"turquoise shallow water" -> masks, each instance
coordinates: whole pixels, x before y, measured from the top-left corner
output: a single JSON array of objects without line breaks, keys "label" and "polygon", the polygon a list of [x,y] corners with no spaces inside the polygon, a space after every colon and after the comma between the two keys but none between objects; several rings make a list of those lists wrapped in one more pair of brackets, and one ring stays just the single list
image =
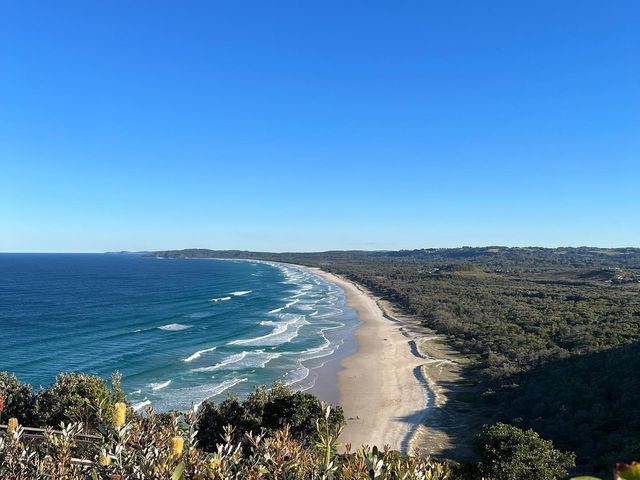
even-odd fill
[{"label": "turquoise shallow water", "polygon": [[0,362],[0,369],[16,373],[19,378],[36,386],[50,384],[60,371],[83,371],[107,377],[117,369],[123,374],[123,384],[129,399],[137,408],[151,403],[157,410],[185,409],[210,397],[221,400],[231,391],[242,396],[259,385],[281,380],[299,389],[312,388],[326,361],[332,363],[349,349],[351,334],[358,322],[355,312],[345,305],[343,291],[309,271],[293,266],[248,261],[159,259],[137,255],[107,254],[0,254],[0,323],[3,351]]}]

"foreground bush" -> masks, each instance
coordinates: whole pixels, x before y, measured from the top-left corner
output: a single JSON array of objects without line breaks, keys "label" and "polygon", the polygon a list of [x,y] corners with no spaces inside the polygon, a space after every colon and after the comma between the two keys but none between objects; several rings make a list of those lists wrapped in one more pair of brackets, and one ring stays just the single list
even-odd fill
[{"label": "foreground bush", "polygon": [[0,420],[3,421],[8,418],[17,418],[20,422],[33,425],[36,418],[36,397],[33,392],[31,385],[21,383],[16,376],[5,372],[0,372],[0,396],[3,408],[0,408]]},{"label": "foreground bush", "polygon": [[145,417],[135,415],[121,427],[117,427],[102,416],[102,412],[96,412],[100,421],[100,439],[85,452],[85,461],[81,464],[73,458],[77,451],[78,435],[82,427],[79,423],[70,425],[60,432],[47,431],[43,442],[25,442],[22,427],[13,428],[5,437],[0,437],[0,479],[54,479],[65,480],[106,479],[112,480],[209,479],[229,480],[276,479],[300,480],[363,479],[447,480],[450,476],[448,467],[426,458],[405,458],[392,451],[363,448],[353,454],[341,455],[336,454],[339,429],[331,424],[331,410],[327,407],[316,425],[316,445],[308,446],[293,438],[288,426],[269,435],[262,433],[249,433],[245,435],[246,442],[236,442],[230,426],[221,432],[221,439],[214,452],[208,453],[198,448],[196,426],[197,418],[193,413],[178,416],[173,414],[170,422],[162,422],[149,410]]},{"label": "foreground bush", "polygon": [[[242,440],[247,432],[257,432],[263,429],[268,433],[272,433],[287,426],[292,437],[304,443],[312,440],[316,431],[316,421],[322,417],[323,413],[315,396],[308,393],[294,391],[291,387],[280,383],[276,383],[269,389],[260,386],[243,401],[231,396],[217,405],[214,401],[204,402],[199,410],[198,439],[203,449],[212,449],[220,440],[220,433],[226,425],[234,425],[234,440]],[[332,429],[344,424],[344,416],[341,407],[332,408],[329,420]]]},{"label": "foreground bush", "polygon": [[37,417],[37,424],[44,426],[58,426],[62,423],[80,423],[86,433],[95,429],[99,422],[96,412],[98,405],[102,410],[103,417],[108,420],[113,416],[115,403],[125,401],[125,395],[120,386],[120,375],[116,373],[112,375],[111,389],[101,377],[79,373],[60,373],[52,385],[38,392],[36,403]]},{"label": "foreground bush", "polygon": [[481,433],[476,436],[474,444],[474,449],[480,460],[478,467],[480,475],[487,480],[520,480],[524,479],[549,480],[565,477],[570,469],[575,466],[575,455],[555,449],[552,442],[542,438],[533,430],[525,431],[507,424],[498,423],[491,426],[485,427]]},{"label": "foreground bush", "polygon": [[[4,401],[4,413],[0,407],[0,414],[5,418],[16,417],[21,424],[31,427],[48,427],[57,428],[61,424],[81,423],[85,434],[97,431],[100,423],[96,413],[99,407],[107,421],[113,417],[116,403],[125,401],[125,395],[120,385],[120,376],[117,372],[111,376],[111,386],[100,377],[81,373],[63,373],[58,375],[54,383],[34,394],[30,385],[21,383],[15,376],[4,372],[0,372],[0,396]],[[268,433],[273,433],[287,425],[293,438],[309,442],[315,432],[315,422],[323,415],[315,396],[308,393],[294,391],[291,387],[275,382],[270,389],[259,387],[242,402],[234,395],[219,403],[205,401],[199,409],[198,438],[201,447],[205,449],[215,448],[226,425],[234,425],[234,440],[244,439],[246,433],[264,430]],[[331,410],[330,424],[335,427],[345,422],[341,407],[337,407]],[[168,417],[164,414],[159,416],[159,422]]]},{"label": "foreground bush", "polygon": [[60,373],[53,384],[34,393],[30,385],[21,383],[15,376],[6,372],[0,372],[0,396],[4,404],[0,412],[3,418],[16,418],[21,424],[33,427],[57,427],[62,423],[80,423],[84,432],[96,431],[99,423],[96,413],[97,407],[101,408],[105,418],[112,417],[115,403],[125,401],[125,395],[120,386],[120,374],[113,373],[110,386],[101,377],[80,373]]},{"label": "foreground bush", "polygon": [[[323,408],[313,396],[276,383],[271,389],[259,388],[243,401],[233,396],[218,404],[206,401],[196,413],[174,413],[156,415],[150,410],[142,414],[135,413],[126,406],[118,375],[113,376],[111,386],[98,377],[80,374],[63,374],[49,387],[34,394],[30,386],[21,384],[15,376],[0,372],[0,414],[9,427],[6,435],[0,430],[0,479],[17,480],[50,479],[63,480],[224,479],[339,480],[343,479],[418,480],[551,480],[564,478],[573,465],[574,455],[560,451],[532,430],[525,431],[502,423],[487,427],[476,437],[474,448],[480,460],[477,464],[459,466],[454,474],[447,463],[416,457],[405,457],[393,451],[364,448],[338,455],[338,438],[344,419],[341,408]],[[49,427],[42,439],[28,439],[19,425]],[[622,480],[640,480],[637,463],[626,469],[619,469],[618,478]],[[62,431],[50,430],[61,423],[66,425]]]}]

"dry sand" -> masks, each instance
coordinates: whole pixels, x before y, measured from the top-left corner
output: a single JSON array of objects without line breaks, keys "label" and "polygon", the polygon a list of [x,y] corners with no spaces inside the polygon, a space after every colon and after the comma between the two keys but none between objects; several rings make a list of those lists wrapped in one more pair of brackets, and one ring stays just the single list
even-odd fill
[{"label": "dry sand", "polygon": [[313,268],[315,272],[344,290],[347,304],[357,312],[363,324],[354,332],[358,345],[356,353],[342,360],[342,370],[338,372],[338,384],[340,403],[344,410],[347,423],[340,440],[343,444],[350,443],[357,447],[361,445],[380,446],[387,444],[392,448],[404,452],[408,450],[412,433],[419,427],[434,400],[433,393],[429,388],[422,368],[426,360],[419,354],[411,337],[402,332],[402,324],[385,316],[373,295],[351,282],[332,274]]},{"label": "dry sand", "polygon": [[379,299],[377,301],[387,317],[391,317],[403,325],[402,330],[413,342],[417,352],[423,359],[422,376],[428,385],[429,399],[430,403],[428,411],[411,436],[408,446],[408,452],[418,452],[438,455],[457,460],[469,460],[474,457],[470,447],[473,433],[480,428],[484,420],[468,401],[464,401],[465,397],[478,395],[476,389],[464,376],[464,368],[472,363],[471,359],[454,350],[450,345],[446,336],[440,335],[421,324],[421,319],[403,312],[395,305],[385,300]]}]

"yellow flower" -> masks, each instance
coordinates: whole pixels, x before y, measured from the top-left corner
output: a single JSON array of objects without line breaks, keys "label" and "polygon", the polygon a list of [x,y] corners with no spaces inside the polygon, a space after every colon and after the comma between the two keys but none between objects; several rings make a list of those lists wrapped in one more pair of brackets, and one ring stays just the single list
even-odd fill
[{"label": "yellow flower", "polygon": [[122,402],[117,402],[115,405],[114,424],[115,428],[121,428],[125,424],[126,420],[126,404]]},{"label": "yellow flower", "polygon": [[171,442],[171,452],[173,456],[180,456],[182,453],[184,444],[184,440],[182,437],[176,436],[177,437],[172,437]]},{"label": "yellow flower", "polygon": [[616,465],[615,474],[616,480],[629,480],[636,479],[640,477],[640,463],[634,462],[630,464],[623,464],[621,463]]},{"label": "yellow flower", "polygon": [[18,428],[19,424],[17,418],[11,418],[8,420],[7,429],[7,434],[11,434],[13,432]]},{"label": "yellow flower", "polygon": [[210,460],[209,465],[210,470],[214,471],[218,469],[221,466],[222,462],[220,458],[219,457],[215,457]]},{"label": "yellow flower", "polygon": [[100,466],[105,467],[110,465],[112,461],[111,457],[105,452],[104,451],[100,454],[99,461]]}]

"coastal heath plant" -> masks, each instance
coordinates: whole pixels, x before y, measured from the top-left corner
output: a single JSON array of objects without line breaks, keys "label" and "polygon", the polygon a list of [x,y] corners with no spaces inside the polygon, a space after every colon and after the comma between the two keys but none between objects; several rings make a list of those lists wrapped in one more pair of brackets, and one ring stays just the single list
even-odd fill
[{"label": "coastal heath plant", "polygon": [[[322,408],[314,396],[305,392],[296,392],[289,386],[275,381],[271,388],[259,387],[244,400],[240,401],[237,397],[231,396],[219,403],[205,401],[199,409],[198,436],[201,447],[207,450],[215,450],[217,444],[220,440],[220,433],[226,425],[233,425],[235,441],[246,441],[245,434],[251,432],[257,433],[264,429],[271,434],[287,426],[292,437],[311,446],[314,441],[316,433],[316,420],[323,416]],[[345,422],[341,407],[331,408],[330,420],[333,425],[341,425]]]},{"label": "coastal heath plant", "polygon": [[126,422],[118,427],[112,416],[104,415],[103,401],[96,410],[95,415],[99,422],[98,435],[90,445],[80,448],[78,442],[85,426],[79,423],[68,424],[59,431],[48,430],[40,441],[22,442],[23,429],[19,424],[8,434],[0,437],[0,479],[111,480],[316,480],[343,479],[362,480],[374,478],[384,480],[445,480],[449,478],[446,468],[439,470],[438,464],[428,459],[403,457],[392,451],[363,448],[355,454],[339,454],[337,439],[341,429],[332,423],[331,408],[325,405],[317,405],[324,414],[316,423],[316,444],[302,441],[293,436],[288,426],[274,432],[246,433],[242,441],[238,441],[232,427],[228,426],[221,431],[220,440],[212,453],[199,448],[197,437],[198,415],[194,412],[156,416],[151,408],[140,414],[128,413]]},{"label": "coastal heath plant", "polygon": [[169,422],[159,420],[150,408],[141,415],[132,415],[129,422],[123,424],[122,412],[114,418],[103,418],[100,430],[102,441],[100,447],[93,460],[93,472],[97,478],[110,478],[118,476],[124,479],[136,479],[195,478],[200,474],[204,479],[204,469],[206,462],[206,454],[195,449],[195,432],[189,430],[188,423],[195,421],[190,417],[185,420],[189,414],[184,415],[171,414]]},{"label": "coastal heath plant", "polygon": [[25,425],[35,425],[37,421],[35,409],[36,399],[32,389],[31,385],[21,383],[16,376],[4,371],[0,371],[0,395],[3,399],[3,408],[0,408],[0,419],[15,417],[20,422]]},{"label": "coastal heath plant", "polygon": [[634,462],[630,464],[625,464],[621,463],[616,465],[615,474],[615,480],[640,480],[640,463]]},{"label": "coastal heath plant", "polygon": [[78,373],[60,373],[53,384],[37,393],[36,408],[40,426],[58,427],[62,423],[66,424],[80,422],[83,426],[84,432],[88,433],[96,430],[100,422],[96,414],[98,407],[102,408],[102,416],[112,420],[116,402],[124,402],[124,395],[119,385],[119,374],[113,374],[111,389],[103,379],[97,376]]},{"label": "coastal heath plant", "polygon": [[316,445],[320,452],[322,457],[321,470],[322,479],[333,480],[337,468],[333,461],[340,446],[338,439],[343,429],[342,425],[336,425],[331,422],[331,406],[320,401],[319,405],[323,413],[322,419],[316,419],[316,427],[318,438]]},{"label": "coastal heath plant", "polygon": [[11,434],[18,428],[19,424],[17,418],[13,417],[9,419],[7,423],[7,427],[6,431],[9,436]]},{"label": "coastal heath plant", "polygon": [[126,421],[126,411],[127,407],[124,402],[117,402],[114,407],[113,424],[116,429],[123,427]]},{"label": "coastal heath plant", "polygon": [[481,477],[487,480],[520,480],[524,478],[534,478],[538,480],[553,480],[565,477],[570,469],[575,466],[575,454],[568,452],[563,452],[555,448],[552,442],[542,438],[533,430],[525,431],[511,425],[498,423],[490,426],[486,426],[474,439],[474,451],[479,456],[478,472]]},{"label": "coastal heath plant", "polygon": [[339,479],[353,479],[362,480],[366,479],[387,480],[445,480],[454,479],[452,472],[446,463],[439,462],[427,457],[418,457],[404,456],[386,446],[381,450],[376,447],[365,446],[357,450],[355,454],[351,454],[351,446],[347,444],[347,453],[341,463]]},{"label": "coastal heath plant", "polygon": [[24,444],[22,440],[23,428],[19,426],[14,430],[4,435],[0,435],[0,478],[7,479],[26,479],[37,478],[39,460],[37,457],[37,453]]},{"label": "coastal heath plant", "polygon": [[71,463],[77,446],[76,439],[78,434],[82,432],[83,426],[79,423],[70,424],[57,431],[47,429],[44,434],[45,440],[40,449],[41,455],[44,455],[40,468],[51,478],[61,479],[73,478],[78,475],[82,475],[82,466]]},{"label": "coastal heath plant", "polygon": [[[614,472],[614,480],[640,480],[640,462],[633,462],[630,464],[620,463],[616,465]],[[601,480],[600,478],[588,476],[582,476],[578,477],[574,477],[569,480]]]}]

